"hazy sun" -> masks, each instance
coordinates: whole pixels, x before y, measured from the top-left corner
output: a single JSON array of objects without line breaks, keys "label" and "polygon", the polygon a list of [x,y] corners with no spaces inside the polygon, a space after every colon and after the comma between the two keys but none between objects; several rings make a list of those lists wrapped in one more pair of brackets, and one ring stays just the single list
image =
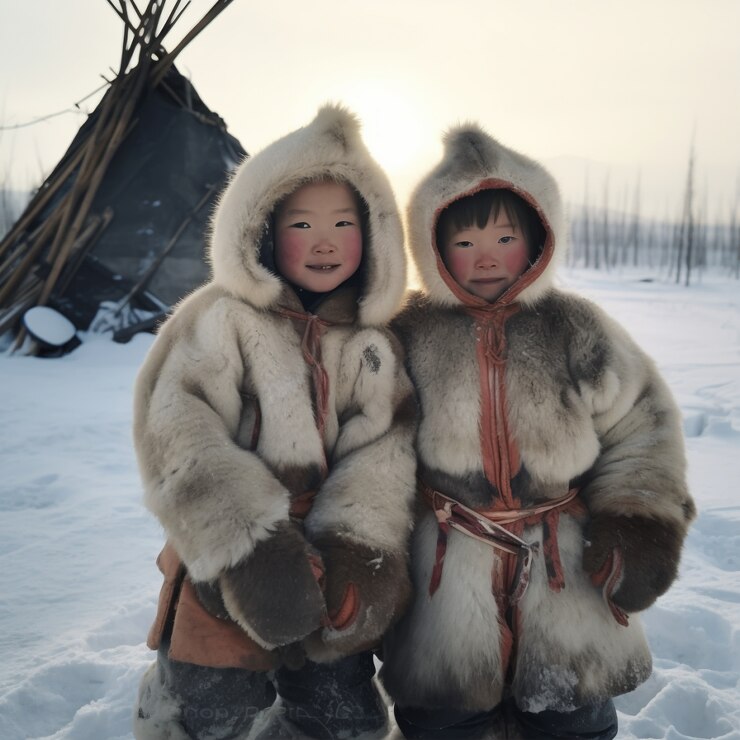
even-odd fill
[{"label": "hazy sun", "polygon": [[347,104],[357,112],[362,121],[363,139],[373,155],[392,178],[397,189],[413,177],[414,166],[423,155],[423,148],[427,143],[423,137],[429,133],[424,125],[423,111],[411,101],[407,95],[379,82],[359,82],[347,97]]}]

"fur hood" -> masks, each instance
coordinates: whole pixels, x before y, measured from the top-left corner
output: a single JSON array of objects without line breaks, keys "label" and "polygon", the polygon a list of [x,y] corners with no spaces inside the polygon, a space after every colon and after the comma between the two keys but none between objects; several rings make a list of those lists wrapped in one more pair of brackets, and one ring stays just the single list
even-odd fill
[{"label": "fur hood", "polygon": [[445,306],[467,305],[472,307],[491,308],[491,304],[466,292],[455,283],[442,261],[436,243],[435,231],[440,212],[454,201],[483,189],[502,188],[511,190],[528,202],[538,213],[548,235],[541,254],[535,263],[494,305],[501,306],[516,301],[529,305],[536,303],[552,285],[555,269],[564,256],[566,235],[564,215],[558,187],[550,173],[537,162],[504,146],[476,124],[470,123],[450,129],[444,137],[444,153],[441,161],[418,185],[411,197],[408,209],[408,223],[410,246],[426,293],[435,304]]},{"label": "fur hood", "polygon": [[363,294],[359,301],[358,323],[365,326],[383,324],[390,320],[398,309],[402,300],[406,280],[402,228],[391,186],[385,174],[370,155],[361,138],[359,120],[341,105],[324,105],[309,125],[288,134],[246,160],[239,166],[221,197],[213,217],[209,253],[214,282],[236,297],[260,309],[275,307],[286,283],[260,261],[260,251],[268,229],[270,217],[279,201],[307,182],[327,177],[347,182],[358,192],[368,206],[368,235],[363,246],[365,257],[365,276]]}]

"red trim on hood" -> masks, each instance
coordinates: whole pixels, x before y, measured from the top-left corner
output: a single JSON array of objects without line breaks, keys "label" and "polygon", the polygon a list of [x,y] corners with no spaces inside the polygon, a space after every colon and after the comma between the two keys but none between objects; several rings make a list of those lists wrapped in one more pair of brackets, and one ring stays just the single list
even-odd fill
[{"label": "red trim on hood", "polygon": [[[439,274],[452,293],[467,307],[488,311],[495,310],[511,303],[530,285],[539,277],[551,261],[554,251],[554,235],[550,224],[535,199],[528,193],[518,188],[508,181],[491,178],[483,180],[474,187],[459,194],[454,198],[444,203],[435,210],[431,238]],[[470,293],[457,283],[447,269],[442,259],[436,238],[437,225],[441,214],[452,203],[481,191],[490,189],[509,190],[525,200],[537,213],[546,231],[546,240],[541,253],[533,266],[526,270],[518,280],[492,303]]]}]

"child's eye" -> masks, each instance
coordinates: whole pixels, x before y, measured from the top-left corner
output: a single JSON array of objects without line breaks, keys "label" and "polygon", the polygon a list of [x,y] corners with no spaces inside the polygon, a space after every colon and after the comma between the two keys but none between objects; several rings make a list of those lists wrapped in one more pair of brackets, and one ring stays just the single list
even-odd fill
[{"label": "child's eye", "polygon": [[350,221],[344,220],[343,220],[336,223],[335,226],[338,227],[350,226],[354,226],[354,223]]},{"label": "child's eye", "polygon": [[515,240],[517,238],[514,236],[504,236],[499,239],[499,243],[504,244],[508,244]]},{"label": "child's eye", "polygon": [[459,241],[454,243],[454,246],[464,248],[468,248],[473,246],[473,244],[471,241],[467,241],[463,240],[464,241]]},{"label": "child's eye", "polygon": [[290,224],[289,228],[305,229],[310,228],[310,225],[306,222],[295,222],[297,223]]}]

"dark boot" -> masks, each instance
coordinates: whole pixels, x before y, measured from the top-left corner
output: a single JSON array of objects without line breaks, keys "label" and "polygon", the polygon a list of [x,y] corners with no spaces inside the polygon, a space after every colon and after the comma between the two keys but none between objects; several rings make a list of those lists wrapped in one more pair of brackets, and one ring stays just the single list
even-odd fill
[{"label": "dark boot", "polygon": [[158,651],[157,662],[151,666],[142,679],[134,720],[134,734],[137,740],[191,738],[195,740],[228,740],[247,734],[258,712],[274,703],[275,691],[266,674],[236,668],[216,669],[171,660],[166,656],[170,645],[164,642]]},{"label": "dark boot", "polygon": [[481,737],[496,724],[500,717],[500,706],[485,712],[474,712],[462,710],[446,709],[425,709],[408,707],[404,708],[396,706],[394,710],[395,716],[399,729],[405,738],[423,740],[473,740]]},{"label": "dark boot", "polygon": [[375,673],[372,654],[368,652],[342,659],[330,664],[307,663],[297,671],[282,667],[275,672],[275,681],[279,698],[266,716],[266,723],[261,729],[255,728],[255,740],[287,740],[291,738],[310,738],[314,740],[336,740],[340,739],[382,737],[387,731],[387,710],[372,679]]},{"label": "dark boot", "polygon": [[523,740],[550,740],[559,738],[573,740],[611,740],[616,737],[618,729],[617,713],[612,700],[608,700],[603,703],[585,706],[570,712],[557,712],[548,710],[538,713],[523,712],[515,707],[513,713],[519,725]]}]

